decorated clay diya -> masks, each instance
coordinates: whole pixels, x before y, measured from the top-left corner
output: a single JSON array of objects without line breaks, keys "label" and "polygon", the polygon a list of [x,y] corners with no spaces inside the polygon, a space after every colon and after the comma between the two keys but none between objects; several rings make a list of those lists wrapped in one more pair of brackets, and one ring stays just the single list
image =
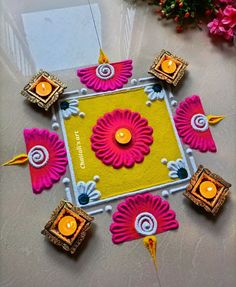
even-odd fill
[{"label": "decorated clay diya", "polygon": [[154,62],[150,68],[149,73],[153,75],[159,79],[163,80],[170,84],[173,84],[175,87],[183,76],[188,64],[186,61],[179,57],[174,55],[168,51],[164,50],[162,50],[159,55],[155,58]]},{"label": "decorated clay diya", "polygon": [[67,201],[62,200],[59,205],[52,213],[51,218],[45,226],[41,233],[47,237],[51,242],[57,246],[62,247],[66,251],[72,254],[74,254],[78,248],[78,247],[84,239],[87,231],[90,227],[93,218],[89,215],[83,210],[75,206],[71,203]]},{"label": "decorated clay diya", "polygon": [[57,77],[45,71],[41,70],[35,75],[34,75],[27,85],[24,88],[21,92],[21,94],[27,98],[30,102],[35,103],[40,107],[46,110],[47,111],[51,105],[55,102],[64,91],[66,87],[66,85],[61,82]]},{"label": "decorated clay diya", "polygon": [[188,198],[197,205],[204,208],[208,212],[214,215],[216,215],[221,207],[224,203],[229,192],[229,189],[232,185],[219,176],[213,173],[209,170],[200,165],[195,173],[190,180],[190,183],[183,195]]}]

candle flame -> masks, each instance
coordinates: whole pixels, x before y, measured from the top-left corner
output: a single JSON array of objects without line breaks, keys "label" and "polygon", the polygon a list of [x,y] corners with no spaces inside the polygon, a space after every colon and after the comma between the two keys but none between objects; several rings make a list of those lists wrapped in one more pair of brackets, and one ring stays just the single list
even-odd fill
[{"label": "candle flame", "polygon": [[46,87],[44,83],[42,83],[42,88],[45,92],[46,88]]},{"label": "candle flame", "polygon": [[173,62],[172,61],[171,59],[168,64],[168,66],[171,66]]}]

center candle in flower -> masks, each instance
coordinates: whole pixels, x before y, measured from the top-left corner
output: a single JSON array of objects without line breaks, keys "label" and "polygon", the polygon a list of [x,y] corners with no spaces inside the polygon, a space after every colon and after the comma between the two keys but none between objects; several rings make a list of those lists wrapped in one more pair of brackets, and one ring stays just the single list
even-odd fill
[{"label": "center candle in flower", "polygon": [[199,190],[201,195],[205,198],[207,199],[211,199],[215,197],[217,193],[217,189],[215,184],[213,182],[209,181],[205,181],[201,183],[200,186]]},{"label": "center candle in flower", "polygon": [[116,141],[120,144],[127,144],[131,141],[132,137],[131,132],[126,128],[121,128],[117,130],[115,136]]},{"label": "center candle in flower", "polygon": [[177,69],[176,64],[172,59],[167,59],[169,60],[165,60],[161,63],[161,67],[164,72],[168,74],[173,74],[176,70]]},{"label": "center candle in flower", "polygon": [[65,236],[70,236],[74,234],[77,228],[77,223],[75,218],[71,216],[66,216],[62,217],[58,224],[58,229],[61,234]]},{"label": "center candle in flower", "polygon": [[43,82],[39,82],[36,87],[36,93],[42,97],[45,97],[49,95],[52,91],[52,85],[49,83],[45,81]]}]

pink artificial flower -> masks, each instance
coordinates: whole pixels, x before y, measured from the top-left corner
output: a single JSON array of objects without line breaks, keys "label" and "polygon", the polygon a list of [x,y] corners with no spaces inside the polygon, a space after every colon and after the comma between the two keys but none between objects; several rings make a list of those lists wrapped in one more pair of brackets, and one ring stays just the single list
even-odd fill
[{"label": "pink artificial flower", "polygon": [[217,1],[220,3],[231,4],[234,3],[232,2],[236,0],[219,0]]},{"label": "pink artificial flower", "polygon": [[65,146],[63,141],[59,139],[58,135],[45,129],[40,129],[35,128],[31,129],[24,129],[24,135],[29,162],[29,166],[31,177],[33,192],[36,193],[41,193],[43,189],[47,189],[51,188],[54,183],[60,180],[61,176],[66,172],[67,162],[68,164],[67,157]]},{"label": "pink artificial flower", "polygon": [[233,40],[234,34],[234,30],[231,28],[230,28],[224,32],[223,35],[226,40]]},{"label": "pink artificial flower", "polygon": [[216,16],[216,18],[220,21],[224,18],[224,14],[222,9],[220,8],[217,13]]},{"label": "pink artificial flower", "polygon": [[214,19],[212,22],[208,23],[207,27],[208,27],[211,34],[216,35],[223,35],[221,34],[225,32],[225,29],[223,25],[222,24],[221,20],[217,19]]},{"label": "pink artificial flower", "polygon": [[[114,109],[114,111],[107,113],[102,117],[98,119],[97,124],[93,128],[93,134],[91,138],[92,149],[100,160],[106,165],[111,165],[117,169],[123,167],[131,168],[136,163],[140,163],[144,160],[144,156],[150,153],[150,146],[153,141],[153,129],[148,125],[148,121],[137,112],[133,112],[129,110]],[[132,136],[130,141],[126,144],[121,144],[117,142],[115,136],[117,131],[123,128],[128,129]]]},{"label": "pink artificial flower", "polygon": [[225,28],[222,22],[222,20],[224,16],[222,9],[219,9],[218,14],[217,12],[216,18],[211,22],[207,24],[209,25],[207,25],[209,29],[211,34],[216,35],[221,35],[225,32]]},{"label": "pink artificial flower", "polygon": [[231,6],[233,5],[227,5],[223,12],[224,16],[223,20],[222,18],[222,22],[224,25],[228,25],[230,28],[234,28],[236,25],[236,9]]},{"label": "pink artificial flower", "polygon": [[131,196],[127,198],[117,206],[117,211],[113,215],[113,222],[110,226],[110,230],[112,234],[112,240],[114,244],[119,244],[123,242],[129,241],[152,235],[161,233],[173,229],[177,229],[179,225],[174,211],[170,209],[169,202],[162,200],[160,196],[154,196],[149,193],[146,194]]}]

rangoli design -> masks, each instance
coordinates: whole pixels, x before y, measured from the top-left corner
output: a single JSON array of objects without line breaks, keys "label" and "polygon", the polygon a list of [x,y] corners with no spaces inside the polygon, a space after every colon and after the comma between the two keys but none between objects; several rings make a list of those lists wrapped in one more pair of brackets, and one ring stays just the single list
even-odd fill
[{"label": "rangoli design", "polygon": [[73,99],[69,100],[66,100],[61,102],[60,104],[60,108],[62,112],[63,118],[67,119],[71,117],[72,115],[75,116],[79,114],[78,101],[79,100]]},{"label": "rangoli design", "polygon": [[169,161],[167,165],[167,169],[168,168],[170,172],[169,173],[170,178],[177,179],[175,178],[184,179],[188,177],[188,173],[184,162],[182,159],[178,159],[175,161]]},{"label": "rangoli design", "polygon": [[54,183],[60,180],[61,176],[66,172],[67,160],[66,152],[64,142],[60,140],[57,134],[49,131],[45,129],[40,129],[35,128],[31,129],[24,129],[24,135],[29,163],[29,167],[31,176],[32,186],[34,193],[41,193],[43,189],[47,189],[51,188]]},{"label": "rangoli design", "polygon": [[157,270],[156,248],[157,240],[154,235],[157,234],[174,229],[178,229],[179,225],[174,211],[170,209],[168,201],[162,200],[160,196],[154,196],[149,193],[141,195],[131,196],[127,198],[117,206],[117,211],[113,215],[113,221],[110,226],[110,230],[112,234],[112,240],[114,244],[119,244],[128,241],[143,238],[144,245],[148,250],[153,260],[154,264]]},{"label": "rangoli design", "polygon": [[182,139],[184,143],[189,145],[192,149],[197,149],[202,152],[208,152],[206,151],[215,152],[217,151],[217,149],[209,127],[209,124],[215,124],[224,118],[221,116],[206,116],[199,96],[194,95],[187,98],[182,102],[178,105],[174,119],[177,130],[179,135]]},{"label": "rangoli design", "polygon": [[93,134],[91,138],[92,148],[96,155],[104,164],[111,165],[116,169],[123,167],[131,168],[136,163],[140,163],[144,160],[144,156],[150,152],[150,146],[153,142],[153,136],[152,138],[153,131],[152,127],[148,126],[148,121],[138,113],[127,110],[116,109],[113,112],[107,113],[102,117],[98,119],[96,126],[93,127]]},{"label": "rangoli design", "polygon": [[[73,196],[69,189],[69,184],[65,185],[65,192],[68,200],[75,200],[75,204],[84,208],[88,208],[102,204],[107,204],[112,200],[146,192],[153,190],[165,191],[170,194],[184,189],[191,175],[192,161],[187,161],[186,156],[191,156],[184,152],[173,121],[171,109],[168,95],[162,85],[157,82],[150,83],[142,85],[104,93],[81,95],[70,97],[65,97],[58,103],[62,130],[66,145],[73,190]],[[75,104],[79,101],[79,109],[87,116],[83,117],[71,115],[66,119],[60,105],[66,102]],[[150,94],[150,99],[156,102],[150,106],[146,106],[147,94]]]},{"label": "rangoli design", "polygon": [[170,209],[168,201],[162,200],[160,196],[154,196],[149,193],[145,193],[147,194],[133,196],[127,198],[117,206],[117,211],[113,215],[113,222],[110,227],[110,230],[112,234],[112,239],[113,243],[117,244],[128,241],[141,238],[147,236],[161,233],[169,230],[178,228],[178,222],[175,218],[176,216],[174,211]]},{"label": "rangoli design", "polygon": [[163,88],[161,84],[157,83],[158,84],[155,84],[151,86],[147,86],[144,90],[147,95],[148,95],[148,99],[151,101],[159,100],[163,100],[165,95],[164,89]]},{"label": "rangoli design", "polygon": [[77,183],[77,195],[78,193],[77,201],[78,201],[80,205],[85,205],[89,203],[97,200],[100,198],[101,194],[96,188],[96,183],[95,181],[91,181],[85,182],[81,181]]},{"label": "rangoli design", "polygon": [[24,137],[26,146],[26,150],[27,154],[20,154],[14,157],[10,160],[1,165],[3,166],[18,165],[29,163],[29,168],[31,177],[32,187],[34,193],[41,193],[45,189],[50,189],[54,183],[58,182],[63,174],[65,174],[67,165],[68,164],[67,155],[64,143],[55,132],[50,132],[46,129],[40,129],[34,128],[32,129],[24,129]]},{"label": "rangoli design", "polygon": [[128,80],[132,75],[132,60],[125,60],[119,62],[109,63],[105,63],[98,65],[90,67],[79,69],[77,70],[77,74],[80,79],[81,83],[85,84],[87,88],[89,88],[97,92],[99,92],[118,89],[123,87],[128,81]]},{"label": "rangoli design", "polygon": [[81,83],[82,83],[88,88],[93,90],[97,92],[102,92],[115,90],[121,88],[128,83],[128,79],[132,76],[132,71],[133,67],[132,64],[132,60],[128,59],[123,61],[110,63],[109,60],[102,50],[100,50],[100,56],[98,60],[99,65],[83,68],[79,68],[77,71],[77,75],[80,79]]}]

